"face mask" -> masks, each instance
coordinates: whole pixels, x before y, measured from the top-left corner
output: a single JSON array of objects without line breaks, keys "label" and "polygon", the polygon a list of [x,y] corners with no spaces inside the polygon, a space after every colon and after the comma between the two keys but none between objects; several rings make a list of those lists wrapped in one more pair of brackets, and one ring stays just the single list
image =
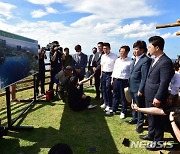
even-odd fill
[{"label": "face mask", "polygon": [[80,56],[81,52],[76,52],[78,56],[79,54]]},{"label": "face mask", "polygon": [[93,54],[94,54],[98,51],[95,50],[93,50]]}]

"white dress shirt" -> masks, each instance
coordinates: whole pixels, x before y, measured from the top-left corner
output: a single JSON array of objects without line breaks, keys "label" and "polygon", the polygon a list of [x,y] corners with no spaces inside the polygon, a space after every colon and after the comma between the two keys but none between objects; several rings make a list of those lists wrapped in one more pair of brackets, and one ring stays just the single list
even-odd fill
[{"label": "white dress shirt", "polygon": [[93,56],[91,60],[90,66],[92,66],[95,56],[95,54],[93,54]]},{"label": "white dress shirt", "polygon": [[162,54],[157,57],[156,56],[152,65],[152,68],[155,64],[164,53]]},{"label": "white dress shirt", "polygon": [[130,70],[133,60],[129,57],[128,57],[124,59],[120,58],[116,59],[114,66],[113,72],[112,74],[112,78],[121,79],[129,79],[130,75]]},{"label": "white dress shirt", "polygon": [[144,54],[143,54],[139,56],[136,56],[135,58],[136,60],[134,66],[136,65],[139,60]]},{"label": "white dress shirt", "polygon": [[102,55],[101,59],[102,71],[105,72],[112,72],[114,67],[115,60],[118,58],[116,54],[110,52],[108,55],[104,54]]},{"label": "white dress shirt", "polygon": [[178,94],[180,86],[180,72],[176,71],[175,72],[175,73],[172,79],[171,80],[170,84],[171,92],[170,93],[174,95]]}]

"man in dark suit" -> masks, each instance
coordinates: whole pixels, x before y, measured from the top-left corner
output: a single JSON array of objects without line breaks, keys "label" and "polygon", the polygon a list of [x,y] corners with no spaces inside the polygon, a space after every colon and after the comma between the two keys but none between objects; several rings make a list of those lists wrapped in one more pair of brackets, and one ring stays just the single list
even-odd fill
[{"label": "man in dark suit", "polygon": [[[149,68],[151,63],[151,59],[150,58],[146,56],[147,51],[147,47],[145,41],[138,40],[138,41],[133,44],[134,53],[135,57],[132,67],[129,81],[131,82],[129,83],[130,89],[130,94],[133,101],[133,103],[137,104],[139,106],[143,107],[145,106],[144,95],[144,91],[145,83]],[[131,120],[127,123],[131,124],[135,124],[137,123],[136,131],[139,133],[142,133],[143,131],[143,125],[144,117],[143,113],[135,112],[137,111],[132,111],[132,120]]]},{"label": "man in dark suit", "polygon": [[95,74],[94,76],[95,80],[96,96],[95,98],[98,99],[100,99],[100,82],[101,66],[100,64],[101,60],[101,56],[104,54],[103,49],[103,42],[98,42],[97,47],[98,45],[98,52],[96,52],[94,59],[94,61],[92,65],[93,67],[93,71]]},{"label": "man in dark suit", "polygon": [[[149,70],[145,86],[145,97],[146,107],[162,107],[162,108],[166,107],[166,102],[168,95],[168,87],[172,77],[173,77],[174,73],[173,66],[171,59],[163,52],[164,44],[164,39],[159,36],[154,36],[150,38],[149,39],[149,50],[150,54],[155,56],[155,58],[153,62],[152,60],[151,66]],[[157,141],[161,141],[163,140],[164,130],[164,120],[162,116],[158,115],[148,115],[148,124],[149,122],[148,131],[148,135],[143,136],[139,136],[143,139],[151,140],[155,141],[155,146],[151,144],[150,143],[146,148],[152,150],[157,148],[156,145],[158,146]]]},{"label": "man in dark suit", "polygon": [[[88,67],[87,78],[94,73],[93,70],[93,64],[95,60],[95,55],[97,51],[97,48],[95,47],[94,46],[92,50],[93,54],[90,55],[88,63]],[[90,81],[90,85],[92,85],[92,78]]]},{"label": "man in dark suit", "polygon": [[[80,81],[84,79],[85,71],[85,69],[87,65],[87,55],[81,52],[82,50],[80,45],[77,45],[75,46],[76,54],[73,55],[73,64],[74,72],[73,72],[75,76],[77,76],[79,80]],[[83,92],[83,85],[81,85],[80,88]]]}]

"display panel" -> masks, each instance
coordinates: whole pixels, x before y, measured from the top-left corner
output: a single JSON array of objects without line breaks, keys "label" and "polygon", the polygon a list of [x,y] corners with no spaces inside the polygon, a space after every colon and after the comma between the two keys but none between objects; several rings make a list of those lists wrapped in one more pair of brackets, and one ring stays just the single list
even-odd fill
[{"label": "display panel", "polygon": [[21,36],[7,32],[0,30],[0,89],[4,88],[24,78],[37,72],[38,72],[38,57],[37,59],[38,51],[38,41]]}]

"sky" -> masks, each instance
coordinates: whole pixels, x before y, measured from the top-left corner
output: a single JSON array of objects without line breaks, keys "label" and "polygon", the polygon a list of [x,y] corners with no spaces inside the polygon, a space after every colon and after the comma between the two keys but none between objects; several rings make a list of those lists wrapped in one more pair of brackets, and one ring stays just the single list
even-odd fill
[{"label": "sky", "polygon": [[132,56],[133,49],[132,47],[134,42],[138,40],[142,40],[146,41],[148,46],[148,38],[155,35],[162,36],[165,40],[165,52],[170,58],[175,59],[180,55],[180,36],[176,36],[176,32],[180,31],[180,27],[165,28],[161,29],[155,29],[156,25],[175,23],[180,17],[180,10],[178,6],[180,6],[180,0],[0,0],[0,29],[6,31],[20,35],[37,40],[41,46],[45,46],[50,42],[57,40],[63,48],[68,47],[70,48],[70,54],[75,54],[74,45],[80,44],[84,53],[88,55],[92,53],[92,48],[97,46],[97,42],[109,42],[111,45],[111,52],[115,53],[119,56],[119,48],[123,45],[129,45],[131,49],[129,56]]}]

